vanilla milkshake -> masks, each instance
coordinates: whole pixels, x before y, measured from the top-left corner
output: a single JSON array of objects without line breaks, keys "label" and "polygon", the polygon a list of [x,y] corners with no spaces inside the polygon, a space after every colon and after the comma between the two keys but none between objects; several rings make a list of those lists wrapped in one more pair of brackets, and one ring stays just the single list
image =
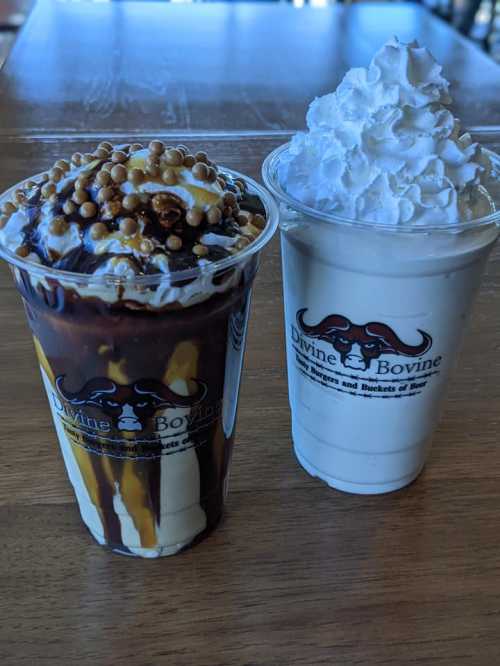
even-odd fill
[{"label": "vanilla milkshake", "polygon": [[472,141],[449,110],[448,84],[430,53],[416,43],[404,44],[394,38],[377,53],[368,68],[350,69],[335,92],[313,101],[307,116],[308,131],[302,132],[267,158],[263,171],[265,182],[280,202],[288,375],[294,449],[304,469],[336,488],[355,493],[383,493],[408,485],[423,468],[439,414],[446,385],[490,249],[497,239],[499,219],[491,186],[496,157]]},{"label": "vanilla milkshake", "polygon": [[220,520],[225,498],[236,424],[237,405],[252,284],[258,265],[259,253],[276,227],[276,209],[270,196],[252,180],[214,164],[202,150],[192,155],[185,146],[169,146],[154,140],[148,146],[100,144],[92,153],[58,161],[48,172],[16,186],[0,200],[0,255],[10,263],[25,307],[64,460],[85,523],[97,541],[122,554],[152,558],[175,553],[206,536]]}]

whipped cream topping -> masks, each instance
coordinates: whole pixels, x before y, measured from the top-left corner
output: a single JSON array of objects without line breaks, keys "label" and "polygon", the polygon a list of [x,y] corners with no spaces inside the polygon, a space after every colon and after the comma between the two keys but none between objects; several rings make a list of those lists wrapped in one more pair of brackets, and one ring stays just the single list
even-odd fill
[{"label": "whipped cream topping", "polygon": [[295,135],[282,162],[279,175],[282,186],[290,195],[311,207],[324,212],[362,221],[390,224],[438,224],[468,221],[492,212],[492,204],[486,188],[491,169],[490,161],[477,143],[472,142],[470,135],[461,132],[460,124],[447,107],[450,103],[449,84],[442,74],[442,69],[427,49],[420,47],[416,41],[406,45],[395,38],[383,46],[367,68],[353,68],[347,73],[335,92],[316,99],[311,103],[307,116],[308,131]]}]

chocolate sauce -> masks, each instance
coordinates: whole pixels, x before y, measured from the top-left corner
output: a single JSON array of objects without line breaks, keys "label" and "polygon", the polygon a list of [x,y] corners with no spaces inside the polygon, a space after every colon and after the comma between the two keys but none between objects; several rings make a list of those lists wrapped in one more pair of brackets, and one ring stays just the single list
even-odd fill
[{"label": "chocolate sauce", "polygon": [[[206,516],[206,524],[202,532],[192,536],[198,540],[218,523],[223,509],[225,484],[232,451],[235,427],[233,405],[237,400],[251,285],[258,260],[253,259],[242,274],[239,283],[233,288],[191,307],[161,312],[128,309],[123,303],[107,304],[97,298],[84,298],[74,291],[53,284],[50,290],[38,285],[35,289],[25,274],[21,287],[31,329],[46,359],[44,372],[50,372],[53,401],[73,438],[69,438],[85,484],[95,496],[102,522],[104,542],[115,551],[128,552],[130,546],[123,534],[123,519],[117,511],[116,498],[118,492],[129,516],[141,538],[141,547],[154,549],[162,545],[154,541],[158,526],[168,523],[168,516],[161,516],[176,499],[165,485],[165,458],[173,462],[189,448],[195,452],[193,462],[198,483],[199,504]],[[120,431],[116,419],[129,398],[120,398],[124,391],[130,396],[131,387],[163,386],[170,382],[170,389],[179,391],[179,380],[197,384],[203,393],[202,399],[194,403],[186,414],[185,444],[178,445],[175,437],[162,439],[162,429],[180,419],[183,412],[161,408],[141,423],[142,431]],[[114,410],[91,401],[96,385],[107,392],[114,381],[117,388],[111,396],[118,406]],[[188,377],[182,375],[182,364],[191,363],[195,373]],[[106,423],[106,429],[91,434],[89,423],[95,428],[100,423]],[[111,445],[100,442],[100,437],[117,440]],[[140,402],[135,398],[134,407],[138,416]],[[188,401],[190,396],[178,396],[178,402]],[[93,394],[84,393],[90,382]]]}]

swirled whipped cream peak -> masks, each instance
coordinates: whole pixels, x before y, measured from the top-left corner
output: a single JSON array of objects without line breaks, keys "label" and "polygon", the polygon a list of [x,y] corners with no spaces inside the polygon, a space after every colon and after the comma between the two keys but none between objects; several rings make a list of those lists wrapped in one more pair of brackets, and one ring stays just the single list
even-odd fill
[{"label": "swirled whipped cream peak", "polygon": [[450,111],[449,83],[442,75],[442,69],[427,49],[414,42],[406,44],[394,38],[383,46],[367,68],[354,68],[347,72],[336,91],[314,100],[307,114],[308,130],[295,135],[281,164],[279,176],[283,188],[294,198],[317,210],[361,221],[389,224],[440,224],[470,221],[492,212],[492,203],[487,191],[487,184],[491,169],[489,158],[467,133],[461,131],[459,122]]},{"label": "swirled whipped cream peak", "polygon": [[132,278],[136,275],[173,272],[205,265],[241,251],[259,236],[266,224],[264,207],[245,179],[236,179],[213,163],[202,150],[192,154],[185,145],[169,146],[154,139],[146,148],[141,144],[114,145],[105,141],[100,143],[93,152],[85,154],[75,153],[69,160],[59,159],[48,172],[22,183],[0,207],[0,245],[29,261],[72,272]]}]

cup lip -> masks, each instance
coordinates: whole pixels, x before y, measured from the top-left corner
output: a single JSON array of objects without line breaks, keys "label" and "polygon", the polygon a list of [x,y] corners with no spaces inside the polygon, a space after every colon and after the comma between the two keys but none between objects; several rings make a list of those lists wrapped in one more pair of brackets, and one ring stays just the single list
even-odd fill
[{"label": "cup lip", "polygon": [[[494,224],[500,228],[500,208],[486,216],[464,222],[427,225],[398,225],[358,220],[317,210],[305,204],[288,194],[281,184],[278,177],[278,167],[281,160],[290,147],[290,141],[273,150],[265,159],[262,166],[262,178],[269,191],[275,196],[279,203],[284,203],[296,211],[311,217],[320,222],[328,224],[341,225],[346,228],[359,229],[366,231],[382,231],[394,234],[417,235],[428,234],[434,232],[444,232],[448,234],[459,234],[463,232],[485,227]],[[483,147],[482,149],[500,165],[500,156],[495,152]]]},{"label": "cup lip", "polygon": [[[257,253],[270,241],[276,230],[279,219],[279,211],[275,200],[264,187],[248,176],[238,171],[220,165],[220,169],[237,179],[242,179],[261,200],[266,212],[266,225],[257,238],[244,249],[238,253],[204,265],[177,271],[144,275],[137,275],[133,278],[108,274],[97,275],[63,270],[32,262],[20,257],[7,248],[0,244],[0,258],[4,260],[10,265],[23,270],[34,276],[62,281],[107,286],[125,286],[156,287],[163,283],[174,284],[185,281],[190,281],[208,275],[213,275],[229,269],[244,262]],[[9,188],[0,195],[0,205],[17,188],[25,181],[23,180]],[[29,178],[35,181],[41,177],[41,173]]]}]

